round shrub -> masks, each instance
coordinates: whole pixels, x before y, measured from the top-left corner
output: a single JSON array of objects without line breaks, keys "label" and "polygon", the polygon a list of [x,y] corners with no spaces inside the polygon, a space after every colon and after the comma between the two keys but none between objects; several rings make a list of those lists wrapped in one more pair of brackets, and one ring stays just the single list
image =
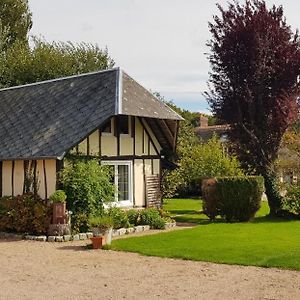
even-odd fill
[{"label": "round shrub", "polygon": [[218,205],[219,212],[222,217],[228,222],[237,221],[243,222],[248,221],[255,216],[255,214],[259,209],[261,205],[261,201],[262,195],[264,191],[264,181],[263,177],[259,176],[244,176],[242,177],[225,177],[217,178],[216,191],[216,197],[219,197]]}]

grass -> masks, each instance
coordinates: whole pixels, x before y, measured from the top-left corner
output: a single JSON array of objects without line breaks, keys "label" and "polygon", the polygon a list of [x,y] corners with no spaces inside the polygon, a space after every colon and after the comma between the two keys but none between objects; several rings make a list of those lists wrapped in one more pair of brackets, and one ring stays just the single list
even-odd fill
[{"label": "grass", "polygon": [[220,221],[209,223],[204,215],[198,212],[201,208],[201,200],[191,199],[167,200],[165,207],[171,211],[172,215],[176,215],[176,219],[185,222],[189,221],[200,224],[190,229],[175,231],[140,237],[135,237],[124,239],[114,241],[112,247],[116,250],[135,252],[145,255],[186,259],[230,264],[249,265],[268,267],[276,267],[300,270],[300,221],[293,221],[275,220],[269,219],[266,215],[268,212],[268,207],[265,202],[253,221],[249,223],[224,223]]},{"label": "grass", "polygon": [[[200,198],[196,199],[168,199],[164,201],[164,209],[170,212],[173,218],[178,222],[204,224],[208,222],[208,217],[202,213],[202,202]],[[267,202],[262,202],[261,208],[256,215],[256,219],[252,221],[255,222],[269,214],[269,208]]]}]

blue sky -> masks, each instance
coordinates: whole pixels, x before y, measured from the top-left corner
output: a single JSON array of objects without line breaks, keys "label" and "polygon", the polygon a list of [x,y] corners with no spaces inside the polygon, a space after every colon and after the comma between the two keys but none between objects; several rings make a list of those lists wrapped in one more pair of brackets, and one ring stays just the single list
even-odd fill
[{"label": "blue sky", "polygon": [[[208,23],[217,12],[215,4],[217,1],[205,0],[90,0],[29,0],[29,5],[32,12],[34,25],[31,34],[41,36],[47,40],[97,43],[102,48],[107,47],[110,55],[120,67],[144,86],[149,89],[160,92],[164,97],[183,108],[195,111],[208,112],[208,106],[202,94],[207,88],[206,84],[208,77],[209,65],[205,54],[208,50],[205,44],[209,38]],[[266,0],[268,4],[283,4],[288,23],[294,28],[300,27],[299,21],[300,1],[293,0],[271,1]],[[220,5],[226,5],[227,0],[219,0]]]}]

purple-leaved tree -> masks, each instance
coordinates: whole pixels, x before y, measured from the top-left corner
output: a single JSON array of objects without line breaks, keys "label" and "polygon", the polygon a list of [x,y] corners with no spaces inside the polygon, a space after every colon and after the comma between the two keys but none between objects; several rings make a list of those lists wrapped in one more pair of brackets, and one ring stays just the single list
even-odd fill
[{"label": "purple-leaved tree", "polygon": [[240,160],[245,167],[251,167],[253,171],[264,176],[266,189],[271,215],[276,215],[282,207],[282,200],[278,190],[274,168],[274,162],[277,157],[281,139],[287,128],[296,120],[298,113],[299,81],[300,69],[300,40],[297,32],[294,33],[284,17],[282,6],[267,8],[265,1],[259,0],[249,0],[242,4],[236,0],[225,9],[218,4],[220,15],[213,16],[213,22],[209,23],[209,28],[212,36],[208,43],[210,49],[209,58],[211,69],[209,80],[209,90],[206,95],[212,110],[218,119],[230,124],[232,129],[229,133],[229,138]]}]

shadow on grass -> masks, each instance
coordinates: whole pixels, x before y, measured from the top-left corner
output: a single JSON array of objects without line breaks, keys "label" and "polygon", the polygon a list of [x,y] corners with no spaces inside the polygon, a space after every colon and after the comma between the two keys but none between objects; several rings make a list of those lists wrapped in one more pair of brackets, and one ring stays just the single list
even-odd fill
[{"label": "shadow on grass", "polygon": [[203,213],[199,210],[200,211],[190,210],[186,210],[175,209],[171,210],[168,210],[168,212],[170,212],[172,214],[177,214],[181,215],[190,214],[188,215],[195,214],[199,214]]},{"label": "shadow on grass", "polygon": [[250,223],[285,223],[293,221],[297,221],[297,219],[293,218],[287,218],[277,217],[265,216],[261,216],[259,217],[255,217],[252,221],[251,219]]}]

